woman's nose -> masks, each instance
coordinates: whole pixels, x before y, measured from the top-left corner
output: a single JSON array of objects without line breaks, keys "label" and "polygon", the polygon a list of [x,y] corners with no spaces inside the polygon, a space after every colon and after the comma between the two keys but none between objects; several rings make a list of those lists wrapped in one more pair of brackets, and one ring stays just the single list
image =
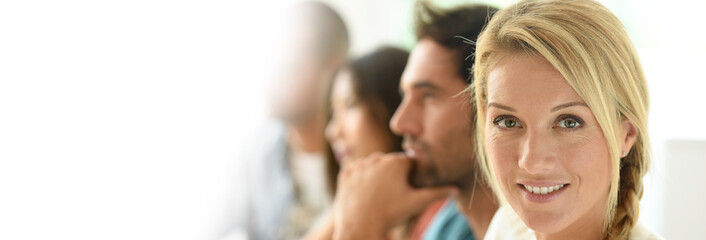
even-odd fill
[{"label": "woman's nose", "polygon": [[522,145],[520,157],[518,164],[520,168],[531,174],[539,174],[551,171],[557,164],[556,156],[554,152],[555,146],[552,146],[553,142],[546,134],[535,132],[531,133],[528,133]]},{"label": "woman's nose", "polygon": [[333,118],[331,118],[325,129],[325,134],[326,138],[330,141],[335,139],[339,137],[339,129],[338,124],[337,124],[335,119]]}]

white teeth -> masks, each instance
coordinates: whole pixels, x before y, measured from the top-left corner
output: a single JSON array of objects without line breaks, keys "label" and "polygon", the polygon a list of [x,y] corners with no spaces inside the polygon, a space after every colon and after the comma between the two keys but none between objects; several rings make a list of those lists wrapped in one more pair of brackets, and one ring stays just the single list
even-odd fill
[{"label": "white teeth", "polygon": [[547,187],[533,187],[525,185],[523,185],[527,191],[532,192],[530,193],[538,194],[542,195],[547,194],[560,189],[564,187],[567,184],[558,184],[560,185],[556,185]]}]

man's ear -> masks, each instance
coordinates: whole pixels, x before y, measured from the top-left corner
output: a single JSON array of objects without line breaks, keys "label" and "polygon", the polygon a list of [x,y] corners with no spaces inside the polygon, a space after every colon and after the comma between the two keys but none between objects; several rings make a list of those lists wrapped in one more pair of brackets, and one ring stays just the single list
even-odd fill
[{"label": "man's ear", "polygon": [[621,147],[621,158],[625,157],[629,153],[633,146],[636,140],[638,134],[638,130],[637,129],[631,121],[626,119],[622,121],[621,126],[622,124],[621,131],[621,138],[622,142]]}]

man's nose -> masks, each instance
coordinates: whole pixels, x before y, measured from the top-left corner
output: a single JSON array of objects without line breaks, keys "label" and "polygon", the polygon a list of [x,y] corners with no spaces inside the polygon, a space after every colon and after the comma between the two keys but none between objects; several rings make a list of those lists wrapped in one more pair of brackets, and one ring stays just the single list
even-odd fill
[{"label": "man's nose", "polygon": [[419,107],[412,103],[407,99],[403,99],[402,103],[401,103],[392,117],[390,121],[390,127],[392,131],[396,134],[401,136],[405,135],[409,135],[418,136],[422,131],[422,112]]}]

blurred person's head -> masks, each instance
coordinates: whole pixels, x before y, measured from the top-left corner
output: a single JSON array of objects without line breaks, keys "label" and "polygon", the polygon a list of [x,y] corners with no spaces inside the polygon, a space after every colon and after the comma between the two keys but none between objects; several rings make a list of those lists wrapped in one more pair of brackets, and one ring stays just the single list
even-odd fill
[{"label": "blurred person's head", "polygon": [[275,62],[275,78],[271,89],[269,101],[270,113],[273,117],[279,118],[291,123],[309,121],[319,114],[324,98],[323,90],[346,59],[349,45],[349,40],[346,26],[343,20],[331,7],[319,2],[300,2],[291,7],[284,18],[285,22],[281,26],[282,31],[278,35],[282,46],[277,47],[277,55],[272,58]]},{"label": "blurred person's head", "polygon": [[547,0],[521,2],[498,12],[478,39],[474,72],[476,80],[473,91],[477,108],[477,135],[481,167],[500,199],[509,204],[527,226],[538,236],[549,238],[571,238],[577,234],[604,239],[627,239],[638,220],[640,200],[643,188],[642,181],[650,162],[649,141],[647,126],[649,98],[644,74],[635,49],[622,23],[609,9],[594,1],[568,1]]},{"label": "blurred person's head", "polygon": [[361,158],[375,152],[385,152],[400,151],[402,139],[390,131],[389,122],[401,100],[399,93],[399,80],[406,64],[409,54],[406,50],[390,47],[382,47],[371,53],[356,59],[344,67],[337,75],[333,83],[330,94],[330,107],[332,115],[326,130],[326,136],[330,142],[337,161],[343,166],[348,160]]},{"label": "blurred person's head", "polygon": [[496,9],[483,5],[474,5],[462,6],[447,10],[438,9],[421,0],[416,7],[416,34],[419,42],[412,51],[400,83],[403,101],[389,124],[395,133],[404,137],[403,147],[407,156],[414,160],[409,182],[416,187],[437,186],[451,184],[464,188],[474,183],[474,175],[475,171],[472,123],[473,119],[473,108],[461,94],[472,80],[469,71],[472,66],[473,47],[464,42],[474,41],[492,14]]}]

